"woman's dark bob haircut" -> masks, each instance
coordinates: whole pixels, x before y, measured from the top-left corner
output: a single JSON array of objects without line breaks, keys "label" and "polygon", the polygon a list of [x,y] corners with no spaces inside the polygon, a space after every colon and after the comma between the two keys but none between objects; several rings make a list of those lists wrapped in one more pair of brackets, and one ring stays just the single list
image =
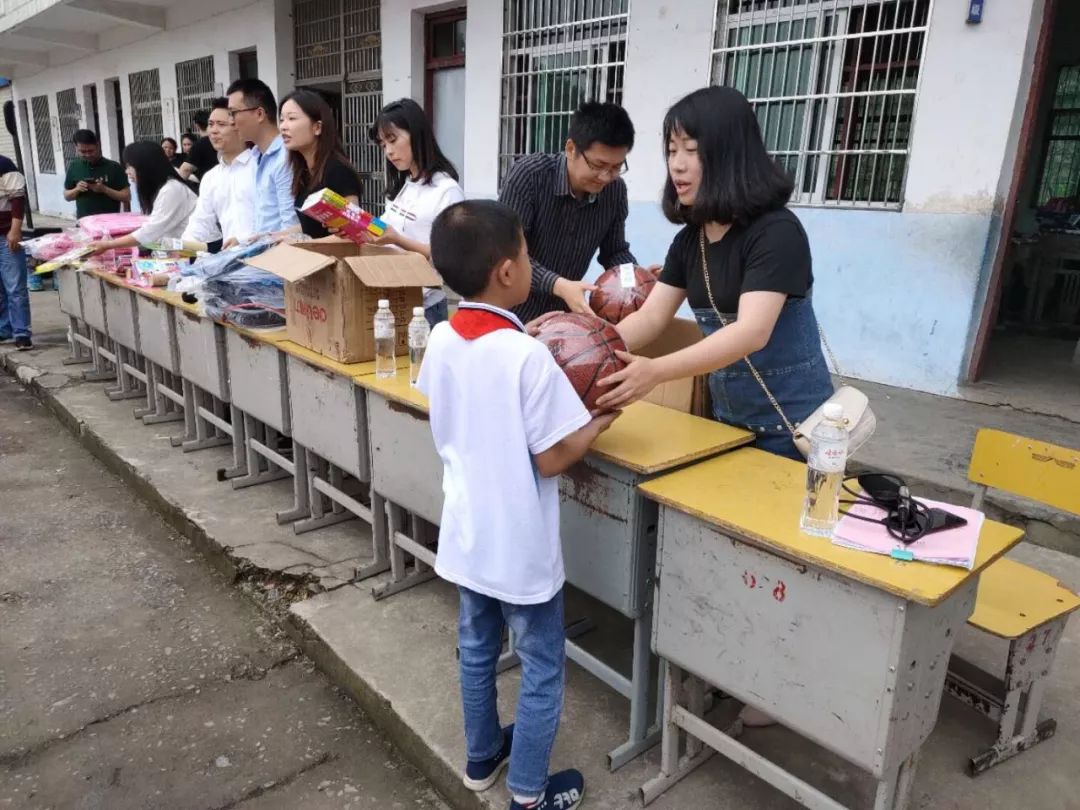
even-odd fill
[{"label": "woman's dark bob haircut", "polygon": [[671,107],[663,121],[663,145],[666,155],[673,134],[682,134],[697,141],[697,153],[702,165],[702,176],[696,200],[692,206],[680,206],[669,171],[664,187],[662,201],[664,214],[672,223],[702,225],[708,222],[747,224],[765,213],[784,207],[792,195],[794,184],[790,175],[779,166],[766,150],[756,116],[749,102],[739,91],[729,87],[713,86],[692,92]]}]

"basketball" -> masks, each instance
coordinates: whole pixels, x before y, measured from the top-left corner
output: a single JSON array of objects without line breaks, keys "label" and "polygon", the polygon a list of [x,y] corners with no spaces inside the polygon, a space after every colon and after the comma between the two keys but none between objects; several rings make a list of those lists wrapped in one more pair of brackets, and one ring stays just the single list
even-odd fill
[{"label": "basketball", "polygon": [[595,384],[599,381],[626,366],[616,355],[615,351],[626,351],[626,346],[614,327],[597,316],[587,314],[565,313],[550,318],[539,327],[537,339],[544,343],[568,378],[589,411],[596,410],[596,400],[609,390]]},{"label": "basketball", "polygon": [[[631,273],[624,272],[622,267],[614,267],[604,272],[596,282],[597,290],[591,293],[589,302],[592,310],[600,317],[612,324],[617,323],[640,308],[656,283],[656,277],[650,271],[640,268],[633,268]],[[632,285],[626,285],[632,280]]]}]

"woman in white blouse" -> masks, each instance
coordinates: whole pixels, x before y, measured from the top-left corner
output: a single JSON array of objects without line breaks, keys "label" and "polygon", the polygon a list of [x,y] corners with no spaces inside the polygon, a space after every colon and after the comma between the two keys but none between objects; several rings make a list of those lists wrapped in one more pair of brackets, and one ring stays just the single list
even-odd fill
[{"label": "woman in white blouse", "polygon": [[[403,99],[386,105],[380,112],[369,133],[372,140],[382,148],[386,158],[387,206],[381,218],[387,226],[385,234],[372,242],[382,245],[395,245],[405,250],[419,253],[430,261],[430,234],[433,222],[444,209],[465,199],[458,181],[458,172],[439,148],[432,125],[423,109],[412,99]],[[432,325],[447,319],[449,308],[443,288],[424,288],[423,299],[427,321]]]},{"label": "woman in white blouse", "polygon": [[135,187],[141,211],[149,220],[132,233],[121,237],[97,241],[93,245],[96,252],[149,245],[168,238],[178,238],[183,234],[189,218],[196,207],[197,198],[179,176],[158,144],[150,141],[141,141],[128,145],[124,150],[123,159],[129,179]]}]

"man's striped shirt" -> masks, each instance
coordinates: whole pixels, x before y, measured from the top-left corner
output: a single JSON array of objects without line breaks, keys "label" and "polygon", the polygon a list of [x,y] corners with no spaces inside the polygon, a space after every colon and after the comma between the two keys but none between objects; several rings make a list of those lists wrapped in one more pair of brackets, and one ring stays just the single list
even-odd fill
[{"label": "man's striped shirt", "polygon": [[623,180],[619,177],[596,195],[577,200],[570,190],[566,155],[534,154],[518,159],[513,165],[504,183],[499,200],[515,210],[521,219],[532,265],[532,288],[528,300],[512,311],[525,323],[549,311],[567,311],[565,303],[551,292],[558,277],[580,282],[585,275],[594,254],[599,250],[599,262],[604,269],[624,263],[637,263],[625,238],[625,222],[628,212],[627,190]]}]

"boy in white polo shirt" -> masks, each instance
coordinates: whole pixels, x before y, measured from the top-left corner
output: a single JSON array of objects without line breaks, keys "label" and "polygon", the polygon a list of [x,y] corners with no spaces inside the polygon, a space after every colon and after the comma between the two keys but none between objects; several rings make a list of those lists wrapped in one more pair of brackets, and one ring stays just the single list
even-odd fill
[{"label": "boy in white polo shirt", "polygon": [[[558,475],[584,457],[591,443],[615,420],[615,413],[592,417],[545,347],[529,335],[510,309],[528,299],[532,273],[520,222],[513,210],[495,201],[473,200],[450,206],[434,222],[431,237],[432,262],[449,287],[465,298],[451,321],[438,324],[431,334],[417,386],[430,400],[430,422],[435,444],[444,464],[444,504],[435,572],[458,586],[460,594],[459,649],[467,754],[465,785],[476,792],[490,788],[509,762],[508,786],[513,795],[511,810],[572,810],[584,795],[583,776],[575,769],[549,775],[548,767],[561,713],[565,673],[565,641],[562,591],[565,578],[560,544]],[[506,624],[513,630],[523,672],[515,725],[500,729],[496,703],[496,668]]]}]

